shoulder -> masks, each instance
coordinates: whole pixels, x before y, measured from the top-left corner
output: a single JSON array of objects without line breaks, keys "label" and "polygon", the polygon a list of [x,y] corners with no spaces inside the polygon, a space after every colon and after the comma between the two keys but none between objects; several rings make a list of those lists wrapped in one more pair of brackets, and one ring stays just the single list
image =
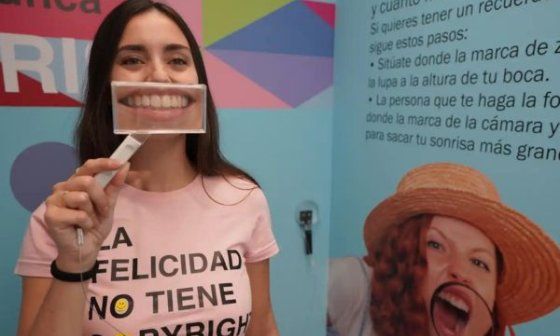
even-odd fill
[{"label": "shoulder", "polygon": [[331,285],[349,285],[352,287],[362,284],[368,284],[372,275],[372,269],[359,257],[350,256],[346,257],[334,258],[329,261],[329,279]]}]

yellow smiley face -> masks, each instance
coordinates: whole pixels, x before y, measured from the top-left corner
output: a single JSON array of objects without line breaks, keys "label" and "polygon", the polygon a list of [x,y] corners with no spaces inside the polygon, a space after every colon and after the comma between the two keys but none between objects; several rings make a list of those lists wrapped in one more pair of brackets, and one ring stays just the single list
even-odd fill
[{"label": "yellow smiley face", "polygon": [[123,314],[127,312],[129,307],[129,303],[127,299],[123,298],[119,298],[115,303],[115,312],[118,314]]}]

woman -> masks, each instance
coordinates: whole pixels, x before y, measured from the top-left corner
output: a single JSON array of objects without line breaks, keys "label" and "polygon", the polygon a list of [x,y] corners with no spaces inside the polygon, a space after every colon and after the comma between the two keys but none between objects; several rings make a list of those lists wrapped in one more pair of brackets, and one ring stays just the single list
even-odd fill
[{"label": "woman", "polygon": [[[402,178],[395,194],[382,202],[370,212],[365,222],[364,237],[368,252],[367,261],[373,268],[371,313],[376,335],[459,335],[472,336],[489,335],[493,329],[495,335],[504,335],[509,326],[535,319],[552,311],[560,305],[560,251],[556,243],[526,217],[501,203],[497,190],[487,177],[472,168],[452,163],[434,163],[413,169]],[[448,284],[453,286],[438,290]]]},{"label": "woman", "polygon": [[[173,83],[208,83],[199,47],[187,25],[171,7],[148,0],[129,0],[116,7],[104,20],[95,36],[91,50],[85,104],[76,135],[82,165],[71,178],[56,185],[45,203],[33,213],[16,270],[23,278],[23,293],[18,335],[212,335],[228,333],[238,335],[278,335],[269,296],[269,258],[279,251],[271,230],[267,201],[252,178],[226,161],[219,152],[217,116],[210,91],[207,96],[207,125],[205,134],[189,135],[152,135],[126,166],[107,158],[123,139],[112,133],[110,95],[110,81],[127,81]],[[120,169],[106,189],[102,189],[93,178],[98,172]],[[76,226],[84,230],[84,242],[79,248],[76,242]]]}]

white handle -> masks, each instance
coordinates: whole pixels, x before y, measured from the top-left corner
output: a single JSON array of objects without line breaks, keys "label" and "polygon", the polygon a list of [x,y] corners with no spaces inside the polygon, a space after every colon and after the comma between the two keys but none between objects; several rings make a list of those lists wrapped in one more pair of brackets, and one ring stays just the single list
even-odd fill
[{"label": "white handle", "polygon": [[[141,146],[144,142],[148,136],[141,137],[133,135],[129,135],[119,146],[113,153],[110,158],[115,160],[123,164],[127,162],[132,156]],[[118,171],[118,169],[110,171],[105,171],[95,175],[95,178],[102,188],[105,188],[115,175]]]}]

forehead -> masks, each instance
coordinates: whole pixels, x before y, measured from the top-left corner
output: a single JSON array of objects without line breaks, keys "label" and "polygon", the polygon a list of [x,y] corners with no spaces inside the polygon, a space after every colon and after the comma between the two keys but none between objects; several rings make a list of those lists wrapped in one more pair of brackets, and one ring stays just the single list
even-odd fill
[{"label": "forehead", "polygon": [[438,232],[444,235],[447,239],[466,247],[479,248],[484,248],[493,251],[494,249],[494,244],[484,233],[474,226],[467,222],[455,218],[440,216],[435,216],[430,225],[428,232]]},{"label": "forehead", "polygon": [[174,21],[164,14],[155,9],[153,9],[135,16],[128,22],[123,33],[119,46],[130,44],[156,45],[177,44],[181,44],[189,46],[187,39],[179,27]]}]

